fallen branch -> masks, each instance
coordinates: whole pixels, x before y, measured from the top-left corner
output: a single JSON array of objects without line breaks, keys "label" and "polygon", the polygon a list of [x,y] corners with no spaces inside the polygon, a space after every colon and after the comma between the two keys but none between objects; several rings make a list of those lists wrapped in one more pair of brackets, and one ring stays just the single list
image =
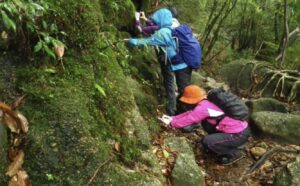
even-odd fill
[{"label": "fallen branch", "polygon": [[91,178],[87,184],[87,186],[89,186],[94,180],[100,169],[106,164],[111,161],[112,158],[110,158],[108,159],[99,166],[96,170]]}]

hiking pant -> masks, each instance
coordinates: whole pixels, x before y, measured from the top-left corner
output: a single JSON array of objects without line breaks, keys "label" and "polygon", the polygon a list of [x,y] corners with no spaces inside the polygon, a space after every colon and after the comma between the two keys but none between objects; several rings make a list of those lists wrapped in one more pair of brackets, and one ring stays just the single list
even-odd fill
[{"label": "hiking pant", "polygon": [[[180,108],[180,104],[178,101],[177,107],[179,108],[176,108],[177,99],[183,94],[183,91],[186,86],[190,84],[191,78],[192,70],[190,67],[172,72],[170,63],[166,64],[166,65],[161,63],[161,71],[162,73],[164,86],[166,91],[167,101],[166,111],[168,115],[172,116],[176,114],[176,110]],[[175,75],[176,83],[178,90],[179,94],[177,98],[175,92],[174,73]]]},{"label": "hiking pant", "polygon": [[166,110],[167,114],[171,116],[175,114],[176,108],[176,102],[175,87],[174,78],[174,74],[171,70],[171,65],[169,64],[165,64],[164,62],[160,62],[161,68],[161,72],[163,79],[163,83],[166,93],[167,102],[166,106]]},{"label": "hiking pant", "polygon": [[207,131],[208,135],[203,138],[201,142],[204,149],[214,152],[217,156],[224,156],[233,157],[238,150],[238,147],[246,143],[250,135],[250,131],[249,127],[243,130],[242,132],[238,133],[231,134],[219,132],[214,128],[216,127],[206,122],[203,122],[202,125],[203,129]]}]

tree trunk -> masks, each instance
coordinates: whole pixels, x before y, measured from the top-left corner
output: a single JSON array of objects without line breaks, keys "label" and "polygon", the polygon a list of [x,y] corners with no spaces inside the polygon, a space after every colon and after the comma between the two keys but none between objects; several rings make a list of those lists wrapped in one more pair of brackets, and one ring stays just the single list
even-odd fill
[{"label": "tree trunk", "polygon": [[284,22],[285,38],[284,40],[281,55],[282,53],[280,66],[282,66],[285,60],[286,56],[286,52],[288,47],[289,39],[289,31],[288,22],[287,7],[288,7],[287,0],[284,0]]},{"label": "tree trunk", "polygon": [[214,32],[213,37],[207,48],[207,52],[206,50],[204,57],[205,55],[207,58],[210,53],[218,37],[219,32],[222,25],[227,17],[236,5],[237,1],[238,0],[234,0],[234,2],[233,2],[231,7],[228,7],[228,8],[224,15],[220,20],[218,25]]}]

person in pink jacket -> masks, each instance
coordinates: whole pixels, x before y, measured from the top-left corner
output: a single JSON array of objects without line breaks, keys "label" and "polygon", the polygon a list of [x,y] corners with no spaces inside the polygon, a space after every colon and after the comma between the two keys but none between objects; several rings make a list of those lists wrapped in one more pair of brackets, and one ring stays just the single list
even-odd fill
[{"label": "person in pink jacket", "polygon": [[202,148],[207,152],[212,152],[217,155],[217,163],[225,165],[231,164],[243,158],[242,152],[237,148],[246,143],[250,134],[250,132],[247,121],[239,120],[228,117],[224,113],[218,106],[206,99],[206,91],[198,86],[194,85],[190,85],[185,87],[183,95],[180,99],[180,101],[188,105],[191,109],[181,114],[174,116],[170,116],[164,115],[160,119],[163,123],[169,127],[174,128],[180,128],[189,131],[195,126],[201,122],[202,128],[209,134],[201,140]]}]

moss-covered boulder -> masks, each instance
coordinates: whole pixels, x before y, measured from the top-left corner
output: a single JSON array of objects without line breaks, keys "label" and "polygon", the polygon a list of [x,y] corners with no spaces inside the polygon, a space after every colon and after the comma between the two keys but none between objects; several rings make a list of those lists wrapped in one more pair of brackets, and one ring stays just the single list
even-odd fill
[{"label": "moss-covered boulder", "polygon": [[230,63],[223,66],[220,73],[229,84],[231,88],[237,92],[246,96],[257,97],[272,97],[287,101],[293,101],[300,102],[300,96],[299,71],[295,70],[284,70],[276,69],[270,65],[266,62],[261,61],[245,60],[241,59]]},{"label": "moss-covered boulder", "polygon": [[166,138],[164,144],[169,147],[174,151],[178,152],[176,160],[176,162],[172,171],[172,181],[173,185],[178,186],[186,185],[195,186],[203,186],[205,185],[203,172],[197,164],[195,160],[195,157],[192,149],[186,140],[187,139],[181,138],[176,137]]},{"label": "moss-covered boulder", "polygon": [[275,176],[274,185],[275,186],[298,186],[300,182],[300,155],[298,155],[295,161],[288,164],[286,166],[282,171]]},{"label": "moss-covered boulder", "polygon": [[299,141],[300,137],[300,116],[291,114],[285,113],[266,111],[262,111],[260,112],[256,112],[252,114],[251,119],[251,126],[255,129],[257,129],[263,133],[263,135],[270,135],[286,142],[294,143],[299,145],[300,143]]},{"label": "moss-covered boulder", "polygon": [[246,103],[248,107],[249,107],[252,113],[258,112],[261,111],[270,111],[286,113],[288,112],[286,104],[275,99],[271,98],[258,98],[260,99],[255,99],[247,101]]},{"label": "moss-covered boulder", "polygon": [[138,171],[133,169],[127,168],[118,164],[112,164],[105,169],[107,170],[102,173],[102,175],[101,182],[97,184],[102,185],[122,186],[126,186],[130,185],[132,186],[136,185],[151,186],[163,186],[164,184],[156,177],[152,175],[152,176],[148,174],[145,172]]}]

